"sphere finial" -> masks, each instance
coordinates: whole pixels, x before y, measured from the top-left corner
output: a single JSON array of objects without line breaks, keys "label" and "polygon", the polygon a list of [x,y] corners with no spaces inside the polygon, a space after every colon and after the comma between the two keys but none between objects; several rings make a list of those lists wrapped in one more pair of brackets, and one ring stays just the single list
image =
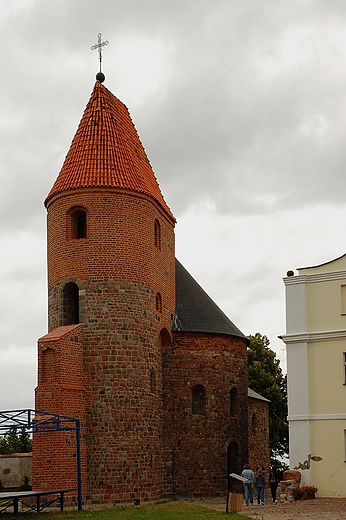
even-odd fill
[{"label": "sphere finial", "polygon": [[101,83],[103,83],[105,80],[105,76],[102,72],[98,72],[96,76],[96,80],[100,82]]}]

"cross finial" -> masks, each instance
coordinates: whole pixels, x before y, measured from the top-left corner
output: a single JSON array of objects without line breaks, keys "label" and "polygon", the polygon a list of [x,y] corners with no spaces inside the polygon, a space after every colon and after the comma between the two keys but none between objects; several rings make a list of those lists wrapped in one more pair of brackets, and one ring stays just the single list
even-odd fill
[{"label": "cross finial", "polygon": [[106,45],[110,42],[106,41],[102,42],[102,35],[100,32],[98,35],[98,43],[92,46],[91,49],[92,50],[98,50],[99,55],[100,67],[100,74],[101,72],[102,54],[102,47]]}]

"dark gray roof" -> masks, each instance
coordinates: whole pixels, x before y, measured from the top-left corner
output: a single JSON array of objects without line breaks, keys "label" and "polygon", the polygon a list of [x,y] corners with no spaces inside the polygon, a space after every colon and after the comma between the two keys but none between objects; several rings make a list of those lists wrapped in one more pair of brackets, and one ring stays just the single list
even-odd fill
[{"label": "dark gray roof", "polygon": [[176,261],[176,314],[172,329],[173,331],[194,332],[200,332],[224,334],[238,337],[245,338],[244,334],[239,330],[207,294],[182,265],[177,259]]}]

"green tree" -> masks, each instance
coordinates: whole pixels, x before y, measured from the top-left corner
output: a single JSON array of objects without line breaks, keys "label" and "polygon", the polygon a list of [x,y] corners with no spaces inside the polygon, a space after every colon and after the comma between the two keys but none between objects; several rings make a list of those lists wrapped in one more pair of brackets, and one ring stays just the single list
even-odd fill
[{"label": "green tree", "polygon": [[28,453],[32,451],[32,439],[31,439],[29,434],[25,428],[21,428],[21,430],[19,436],[19,445],[20,453]]},{"label": "green tree", "polygon": [[21,428],[21,429],[18,435],[16,428],[10,428],[10,430],[4,434],[4,436],[0,438],[0,454],[24,453],[32,452],[32,441],[29,434],[25,428]]},{"label": "green tree", "polygon": [[287,395],[287,376],[283,374],[280,366],[280,362],[276,357],[275,352],[269,348],[270,342],[266,336],[258,333],[248,336],[250,343],[248,349],[248,381],[249,387],[270,401],[269,406],[269,418],[270,448],[272,460],[278,457],[287,456],[288,452]]}]

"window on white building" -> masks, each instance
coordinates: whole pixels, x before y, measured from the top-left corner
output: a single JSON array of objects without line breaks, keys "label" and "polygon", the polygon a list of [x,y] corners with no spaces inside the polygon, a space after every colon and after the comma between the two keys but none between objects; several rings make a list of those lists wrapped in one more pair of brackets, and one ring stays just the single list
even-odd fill
[{"label": "window on white building", "polygon": [[346,386],[346,352],[343,352],[343,384],[345,384]]}]

